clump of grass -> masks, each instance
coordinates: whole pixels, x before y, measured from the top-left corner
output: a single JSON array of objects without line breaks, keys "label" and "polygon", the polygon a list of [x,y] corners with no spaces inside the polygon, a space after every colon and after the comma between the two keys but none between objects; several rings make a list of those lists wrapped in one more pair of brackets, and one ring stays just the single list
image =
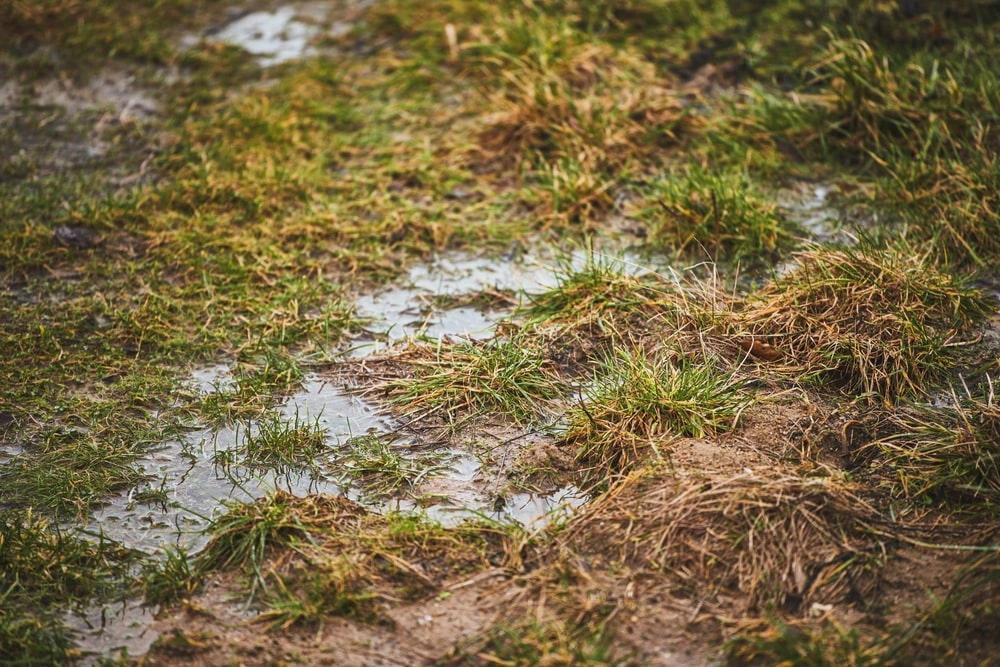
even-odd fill
[{"label": "clump of grass", "polygon": [[[934,251],[950,262],[985,265],[1000,252],[1000,223],[994,212],[998,205],[996,151],[998,136],[994,125],[983,120],[996,118],[1000,110],[1000,80],[989,65],[990,57],[969,58],[958,56],[966,52],[967,34],[991,30],[991,20],[970,6],[943,21],[956,32],[928,48],[924,38],[911,33],[899,41],[863,39],[853,34],[845,37],[829,30],[813,60],[807,85],[821,92],[799,106],[796,120],[777,128],[802,146],[823,146],[827,155],[840,158],[854,169],[860,164],[880,178],[884,195],[879,203],[907,222],[910,236],[931,242]],[[917,19],[895,23],[904,32],[919,30]],[[869,30],[869,26],[857,25],[857,30]]]},{"label": "clump of grass", "polygon": [[713,361],[697,364],[680,355],[663,352],[653,354],[622,348],[598,368],[591,386],[577,408],[572,411],[563,441],[578,448],[578,458],[593,464],[603,471],[614,473],[626,470],[648,452],[672,437],[701,437],[733,428],[742,412],[752,401],[741,392],[738,383],[732,374],[722,372]]},{"label": "clump of grass", "polygon": [[739,665],[779,664],[806,667],[888,667],[897,663],[890,658],[884,636],[869,637],[855,629],[846,629],[834,620],[825,620],[821,622],[788,621],[771,617],[746,623],[727,642],[725,648],[728,664]]},{"label": "clump of grass", "polygon": [[48,520],[31,512],[6,511],[0,521],[0,659],[11,664],[55,664],[71,660],[72,640],[62,620],[66,606],[124,594],[130,581],[129,570],[133,555],[109,541],[89,542],[59,529]]},{"label": "clump of grass", "polygon": [[796,255],[796,267],[750,296],[742,318],[753,337],[769,342],[792,362],[790,366],[801,378],[825,381],[849,391],[893,402],[901,396],[926,394],[956,362],[954,348],[968,340],[970,325],[990,311],[986,299],[961,278],[944,272],[912,247],[898,246],[879,249],[864,245],[847,250],[809,249]]},{"label": "clump of grass", "polygon": [[[772,608],[794,613],[815,603],[841,603],[847,600],[862,601],[876,590],[884,548],[868,527],[880,514],[857,495],[858,488],[834,478],[806,478],[776,470],[712,479],[634,474],[589,504],[586,510],[571,519],[556,538],[560,548],[605,561],[612,572],[618,567],[634,571],[657,572],[676,585],[676,594],[689,594],[710,604],[734,604],[745,610]],[[739,598],[703,600],[707,590],[741,594]]]},{"label": "clump of grass", "polygon": [[290,421],[278,413],[274,412],[261,419],[245,422],[243,426],[243,435],[236,448],[217,453],[217,462],[228,464],[238,463],[244,467],[251,468],[296,469],[314,466],[315,458],[326,449],[326,429],[320,426],[318,418],[312,421],[300,421],[298,414]]},{"label": "clump of grass", "polygon": [[556,271],[556,286],[537,295],[529,295],[529,304],[516,312],[515,317],[523,318],[527,325],[553,324],[589,330],[617,338],[621,336],[619,329],[630,323],[643,323],[653,318],[666,307],[665,300],[666,287],[654,274],[629,272],[623,258],[604,255],[591,250],[580,268],[574,267],[571,259],[562,259]]},{"label": "clump of grass", "polygon": [[706,253],[713,259],[744,260],[752,263],[775,257],[794,245],[796,229],[780,213],[776,202],[753,185],[746,173],[729,171],[715,172],[694,164],[681,174],[672,174],[657,181],[648,197],[657,206],[642,212],[651,225],[647,244],[650,248],[688,256]]},{"label": "clump of grass", "polygon": [[89,62],[108,57],[115,57],[164,63],[175,53],[171,38],[162,28],[166,26],[191,25],[193,16],[211,5],[203,0],[171,0],[147,6],[116,0],[98,5],[67,0],[43,0],[38,2],[9,2],[0,7],[0,31],[6,48],[25,48],[38,43],[57,46],[64,50],[60,63]]},{"label": "clump of grass", "polygon": [[251,504],[231,506],[229,513],[216,521],[210,530],[214,536],[200,560],[202,568],[243,567],[253,578],[250,595],[262,590],[267,609],[261,617],[282,628],[294,623],[317,620],[328,614],[355,616],[363,620],[378,619],[380,604],[399,599],[416,599],[438,590],[446,577],[460,575],[490,565],[487,553],[491,541],[508,539],[494,529],[471,526],[447,529],[418,517],[398,515],[379,516],[342,497],[312,495],[301,499],[280,492]]},{"label": "clump of grass", "polygon": [[350,437],[341,447],[346,450],[337,462],[351,480],[361,485],[367,495],[375,498],[392,496],[402,489],[412,489],[423,478],[437,470],[446,470],[448,466],[443,455],[432,453],[406,455],[395,446],[389,436],[375,434]]},{"label": "clump of grass", "polygon": [[202,572],[198,569],[196,561],[183,546],[174,547],[166,546],[164,550],[164,559],[159,562],[147,562],[143,567],[139,581],[142,588],[144,605],[160,605],[186,598],[198,590],[202,582]]},{"label": "clump of grass", "polygon": [[462,59],[477,81],[488,81],[473,108],[481,115],[477,140],[485,168],[520,168],[526,177],[523,199],[534,207],[537,215],[550,222],[591,225],[613,208],[616,188],[627,178],[633,160],[640,155],[652,157],[663,146],[674,145],[690,121],[677,94],[658,76],[654,67],[634,52],[616,48],[582,34],[561,15],[523,9],[502,17],[497,26],[480,31],[477,39],[462,47]]},{"label": "clump of grass", "polygon": [[996,402],[992,383],[989,379],[985,395],[974,396],[966,389],[966,396],[961,399],[953,392],[954,405],[947,408],[916,406],[901,411],[894,420],[898,432],[871,445],[881,454],[887,467],[891,485],[897,494],[906,498],[930,502],[946,499],[957,501],[977,510],[996,510],[1000,504],[1000,406]]},{"label": "clump of grass", "polygon": [[613,636],[609,628],[599,625],[577,624],[564,620],[550,620],[543,622],[531,619],[513,623],[501,624],[491,629],[488,635],[479,641],[476,647],[475,660],[467,654],[446,663],[451,665],[480,664],[484,661],[497,664],[540,665],[577,665],[591,667],[607,667],[618,665],[630,664],[629,660],[615,657],[612,645]]},{"label": "clump of grass", "polygon": [[553,365],[538,347],[523,336],[517,335],[512,337],[499,337],[483,343],[464,341],[440,344],[435,347],[414,345],[394,360],[408,373],[406,377],[387,380],[368,392],[381,394],[408,416],[418,420],[435,414],[452,424],[463,418],[486,414],[496,414],[523,423],[538,419],[547,413],[551,401],[560,395],[560,384]]}]

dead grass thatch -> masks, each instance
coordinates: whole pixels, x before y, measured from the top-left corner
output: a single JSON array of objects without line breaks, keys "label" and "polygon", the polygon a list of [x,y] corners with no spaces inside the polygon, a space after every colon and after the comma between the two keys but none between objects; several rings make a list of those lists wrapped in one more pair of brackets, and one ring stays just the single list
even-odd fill
[{"label": "dead grass thatch", "polygon": [[569,523],[556,539],[561,551],[585,554],[591,562],[603,561],[604,567],[669,578],[692,596],[716,605],[721,596],[740,593],[745,611],[775,607],[795,613],[815,602],[862,602],[873,593],[886,552],[871,527],[879,513],[858,496],[852,485],[830,478],[804,478],[775,471],[769,475],[745,474],[718,480],[666,478],[635,474],[607,492]]},{"label": "dead grass thatch", "polygon": [[988,312],[987,304],[978,291],[968,287],[963,280],[939,270],[911,248],[893,247],[878,250],[864,246],[845,250],[811,249],[797,255],[797,267],[751,296],[741,318],[752,336],[767,342],[780,352],[789,370],[806,379],[827,381],[849,392],[876,396],[891,403],[903,395],[924,395],[954,362],[952,349],[969,341],[970,324]]}]

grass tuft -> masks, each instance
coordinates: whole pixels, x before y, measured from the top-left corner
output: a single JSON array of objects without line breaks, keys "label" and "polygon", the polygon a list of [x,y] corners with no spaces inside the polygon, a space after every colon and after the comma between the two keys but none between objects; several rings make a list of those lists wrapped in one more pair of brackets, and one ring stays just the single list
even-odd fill
[{"label": "grass tuft", "polygon": [[953,405],[949,407],[914,406],[903,410],[895,417],[895,427],[898,432],[871,445],[881,453],[892,487],[898,496],[929,503],[949,499],[986,512],[995,511],[1000,507],[1000,406],[996,402],[992,382],[988,381],[985,395],[974,396],[968,393],[960,399],[953,391]]},{"label": "grass tuft", "polygon": [[560,395],[560,386],[553,365],[538,347],[522,335],[509,338],[501,337],[482,343],[465,341],[411,347],[395,360],[407,373],[406,377],[388,380],[368,391],[383,396],[406,415],[416,420],[435,414],[452,425],[465,418],[489,413],[502,415],[520,423],[527,423],[544,417],[550,410],[552,401]]},{"label": "grass tuft", "polygon": [[753,337],[767,342],[792,361],[801,378],[830,382],[846,391],[893,402],[902,396],[922,395],[944,379],[957,360],[956,348],[969,342],[971,325],[989,312],[988,302],[979,291],[967,286],[967,282],[936,267],[927,257],[906,246],[878,249],[862,245],[856,248],[836,250],[814,248],[797,254],[797,266],[750,296],[742,318]]},{"label": "grass tuft", "polygon": [[742,394],[734,377],[721,371],[713,361],[697,364],[680,355],[663,351],[653,354],[623,348],[599,367],[584,399],[572,413],[563,441],[578,449],[578,458],[609,474],[622,473],[643,458],[650,448],[659,453],[658,446],[678,437],[703,437],[733,428],[743,410],[750,405],[752,399]]},{"label": "grass tuft", "polygon": [[641,214],[649,221],[650,228],[647,246],[652,249],[679,255],[698,256],[706,254],[713,260],[727,260],[757,263],[776,258],[781,251],[789,249],[795,244],[795,227],[780,214],[773,195],[768,196],[757,188],[744,172],[714,172],[694,164],[681,174],[672,174],[654,182],[652,194],[646,198],[655,202],[655,208],[648,209]]}]

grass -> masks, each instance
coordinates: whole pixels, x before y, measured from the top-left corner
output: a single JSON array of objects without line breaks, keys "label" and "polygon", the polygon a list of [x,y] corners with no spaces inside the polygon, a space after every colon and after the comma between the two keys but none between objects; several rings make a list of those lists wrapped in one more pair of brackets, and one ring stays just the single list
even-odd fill
[{"label": "grass", "polygon": [[144,604],[149,605],[163,605],[187,598],[198,590],[202,582],[202,575],[192,557],[184,547],[164,547],[163,560],[159,562],[148,562],[144,564],[140,578]]},{"label": "grass", "polygon": [[369,434],[350,438],[342,444],[343,452],[338,459],[338,464],[344,467],[346,477],[353,482],[359,484],[368,498],[381,498],[398,497],[400,493],[412,491],[419,481],[435,472],[448,470],[447,456],[433,452],[421,454],[403,451],[399,445],[394,444],[390,436]]},{"label": "grass", "polygon": [[995,512],[1000,498],[1000,451],[996,448],[1000,437],[1000,411],[996,405],[992,382],[988,375],[983,394],[972,395],[966,387],[966,395],[960,397],[952,391],[952,405],[947,407],[913,406],[901,411],[895,418],[895,433],[872,444],[880,456],[875,465],[883,468],[889,484],[896,495],[930,504],[937,504],[950,500],[958,505],[972,506],[983,512]]},{"label": "grass", "polygon": [[235,464],[251,469],[269,468],[279,470],[314,468],[316,459],[326,448],[326,429],[320,426],[318,418],[312,421],[300,421],[298,414],[290,421],[276,412],[255,421],[247,421],[242,424],[242,438],[237,427],[237,444],[234,448],[215,451],[214,458],[217,464],[227,467]]},{"label": "grass", "polygon": [[498,664],[537,665],[584,665],[590,667],[606,667],[631,664],[628,659],[614,657],[610,634],[602,628],[593,628],[589,626],[574,627],[570,624],[557,621],[543,622],[530,620],[510,625],[500,625],[493,629],[489,636],[480,641],[484,646],[476,646],[476,655],[461,654],[445,663],[454,665],[479,664],[483,661]]},{"label": "grass", "polygon": [[990,308],[986,299],[964,279],[937,268],[929,258],[908,245],[879,248],[862,245],[855,248],[836,250],[814,248],[796,254],[796,267],[750,296],[743,314],[743,324],[752,337],[768,342],[795,367],[800,377],[843,388],[846,392],[868,396],[892,403],[903,397],[924,394],[943,380],[958,361],[957,349],[973,340],[973,323],[983,318]]},{"label": "grass", "polygon": [[880,667],[897,664],[886,656],[886,647],[879,642],[860,635],[857,631],[846,629],[834,620],[827,620],[823,623],[787,622],[772,618],[755,622],[753,627],[741,629],[737,635],[729,640],[726,647],[727,665],[777,664],[798,665],[805,667],[831,667],[838,665],[857,667]]},{"label": "grass", "polygon": [[[739,591],[746,596],[739,602],[754,610],[774,608],[795,613],[817,602],[861,604],[877,590],[878,572],[884,560],[883,547],[868,526],[879,515],[857,495],[858,488],[837,479],[788,476],[779,469],[718,479],[675,478],[635,472],[593,502],[588,510],[571,519],[557,536],[560,547],[593,558],[599,555],[609,571],[640,568],[671,580],[677,596],[682,590],[708,604],[726,605],[725,597],[715,598],[716,593]],[[712,581],[712,592],[698,590],[704,581]]]},{"label": "grass", "polygon": [[[818,447],[801,449],[816,480],[778,464],[754,478],[691,478],[663,467],[615,486],[545,538],[543,571],[583,554],[580,576],[546,579],[533,608],[557,613],[495,629],[482,649],[497,660],[607,663],[618,657],[620,601],[608,592],[666,579],[680,591],[719,590],[750,603],[742,610],[712,599],[731,616],[779,615],[747,644],[760,660],[865,664],[872,656],[865,632],[834,625],[806,629],[796,616],[813,601],[873,600],[884,548],[870,531],[887,478],[894,509],[914,521],[942,500],[970,521],[993,517],[997,491],[993,389],[981,386],[944,409],[910,405],[952,382],[968,360],[996,352],[975,328],[997,309],[966,280],[970,271],[991,280],[1000,248],[997,209],[998,12],[993,2],[944,3],[825,0],[741,2],[385,0],[372,6],[347,37],[326,37],[324,57],[264,70],[237,47],[202,43],[180,54],[174,31],[203,31],[223,9],[199,0],[167,0],[149,5],[48,0],[0,6],[4,80],[38,88],[85,83],[85,73],[123,69],[135,92],[154,92],[161,111],[131,119],[108,109],[38,106],[29,90],[11,106],[13,120],[0,130],[0,411],[0,444],[19,452],[0,467],[0,505],[12,518],[4,527],[3,650],[44,663],[65,659],[73,649],[51,610],[63,600],[117,591],[116,553],[60,535],[45,521],[79,518],[111,496],[147,482],[136,461],[193,422],[252,424],[238,454],[252,467],[305,465],[323,449],[317,425],[280,419],[275,411],[313,362],[329,361],[356,329],[351,300],[434,252],[587,241],[720,262],[706,281],[629,272],[620,261],[590,256],[582,268],[564,266],[555,289],[534,297],[489,343],[446,341],[366,362],[383,375],[370,388],[410,418],[429,417],[459,430],[481,420],[532,426],[566,417],[568,443],[582,462],[616,472],[647,461],[647,450],[682,435],[716,441],[752,399],[736,383],[746,377],[765,392],[793,383],[839,416],[879,401],[899,432],[870,444],[852,460],[875,467],[850,485]],[[214,525],[214,543],[201,558],[174,551],[143,576],[150,601],[191,596],[203,572],[220,567],[244,569],[277,627],[344,614],[372,620],[394,599],[425,599],[449,573],[494,565],[515,546],[493,531],[451,531],[402,517],[376,517],[342,500],[278,496],[233,510]],[[846,203],[876,221],[878,242],[851,248],[811,247],[789,257],[798,233],[779,213],[773,192],[804,179],[844,186]],[[981,561],[954,602],[929,621],[928,655],[947,655],[964,629],[991,622],[995,562]],[[361,437],[345,455],[360,484],[376,495],[406,489],[437,463],[402,460],[386,440]],[[204,397],[181,389],[190,368],[220,362],[233,368],[234,386]],[[595,381],[579,404],[568,393],[582,379]],[[564,608],[567,600],[587,603],[585,623]]]},{"label": "grass", "polygon": [[749,178],[745,172],[714,172],[699,165],[692,165],[681,173],[667,174],[653,183],[652,194],[647,197],[654,207],[642,212],[649,221],[649,237],[646,244],[648,248],[679,255],[749,263],[773,260],[782,252],[794,246],[797,229],[780,214],[774,195],[762,192]]},{"label": "grass", "polygon": [[598,468],[602,477],[626,471],[644,458],[651,449],[658,456],[670,456],[659,450],[659,446],[668,446],[671,440],[683,437],[705,437],[733,428],[752,399],[741,393],[739,383],[732,375],[724,372],[711,360],[699,363],[688,360],[683,355],[666,350],[651,353],[623,348],[598,368],[591,385],[569,417],[569,423],[561,441],[577,449],[577,458]]},{"label": "grass", "polygon": [[114,543],[103,539],[97,542],[83,540],[69,531],[62,531],[50,520],[29,511],[6,511],[0,524],[0,658],[7,664],[34,665],[62,663],[73,659],[72,638],[64,624],[63,615],[67,608],[124,596],[130,582],[130,566],[135,557]]},{"label": "grass", "polygon": [[260,620],[270,622],[276,627],[287,627],[295,623],[317,621],[328,615],[346,615],[369,621],[379,619],[384,602],[395,599],[417,599],[440,591],[446,577],[472,572],[490,565],[488,553],[496,553],[497,542],[513,539],[493,528],[470,525],[447,529],[417,516],[391,515],[379,516],[342,497],[311,496],[300,500],[280,492],[251,504],[231,506],[230,513],[216,520],[211,529],[213,540],[198,560],[201,570],[240,567],[251,575],[250,596],[262,593],[266,609]]},{"label": "grass", "polygon": [[550,410],[551,402],[561,394],[553,366],[540,349],[524,339],[516,337],[498,337],[484,343],[463,341],[412,347],[392,360],[401,367],[402,377],[388,379],[368,392],[380,394],[407,416],[418,420],[433,415],[451,425],[469,418],[487,413],[502,415],[522,424],[543,419]]},{"label": "grass", "polygon": [[514,314],[529,326],[534,324],[561,325],[614,337],[620,336],[620,330],[632,323],[651,319],[661,312],[666,288],[655,274],[630,272],[625,258],[602,254],[590,248],[581,267],[574,266],[572,257],[563,259],[555,272],[556,285],[546,291],[528,296],[529,303]]}]

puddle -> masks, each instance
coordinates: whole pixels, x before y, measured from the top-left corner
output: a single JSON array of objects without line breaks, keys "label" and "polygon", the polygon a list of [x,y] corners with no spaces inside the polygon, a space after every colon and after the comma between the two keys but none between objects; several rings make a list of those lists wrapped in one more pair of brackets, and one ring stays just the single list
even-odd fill
[{"label": "puddle", "polygon": [[[190,555],[200,552],[210,539],[203,533],[213,519],[226,511],[226,503],[251,501],[279,488],[298,496],[316,493],[342,494],[377,511],[415,511],[450,527],[469,519],[489,519],[532,527],[557,515],[560,508],[574,508],[586,500],[574,487],[547,495],[524,493],[497,495],[498,480],[488,480],[480,459],[465,451],[449,450],[438,453],[414,448],[412,442],[392,438],[399,425],[361,399],[314,375],[276,411],[284,422],[314,425],[323,430],[326,449],[309,469],[279,471],[241,468],[237,454],[229,466],[219,465],[220,453],[235,452],[246,442],[247,427],[199,428],[151,453],[139,462],[152,481],[113,500],[94,513],[86,530],[156,557],[163,557],[163,545],[182,546]],[[369,333],[392,342],[406,336],[437,338],[452,335],[488,338],[513,299],[556,285],[555,260],[544,262],[525,256],[517,261],[453,254],[413,268],[401,284],[358,299],[357,314],[370,319]],[[91,610],[71,624],[82,634],[81,647],[105,655],[125,647],[131,655],[141,655],[148,647],[152,614],[133,603]],[[367,496],[364,480],[350,479],[350,440],[361,436],[386,436],[393,452],[403,455],[409,480],[388,496]],[[233,389],[234,379],[230,366],[219,364],[194,370],[185,385],[190,391],[205,395]],[[498,308],[485,312],[462,301],[481,294],[502,294]],[[571,265],[582,266],[588,256],[582,251],[568,259]],[[458,306],[439,308],[434,305],[443,301]],[[262,427],[250,424],[250,434]]]},{"label": "puddle", "polygon": [[[260,497],[277,488],[301,496],[311,493],[340,493],[342,489],[333,475],[313,475],[307,470],[251,470],[235,465],[226,469],[216,464],[216,453],[236,450],[246,437],[245,429],[226,426],[215,431],[205,428],[194,430],[181,440],[173,441],[142,459],[139,464],[152,479],[149,485],[114,499],[95,512],[87,530],[120,542],[126,547],[159,555],[164,544],[182,546],[190,552],[198,552],[209,540],[202,532],[212,518],[225,511],[224,501],[242,502]],[[317,424],[326,431],[327,444],[333,449],[351,437],[373,430],[388,431],[393,427],[387,418],[377,415],[372,407],[356,397],[348,395],[328,383],[311,377],[302,389],[278,410],[285,419]],[[193,372],[190,384],[211,391],[231,381],[227,366],[213,366]]]},{"label": "puddle", "polygon": [[802,227],[812,241],[818,243],[831,243],[852,244],[857,240],[844,228],[841,213],[829,203],[829,196],[834,192],[834,188],[827,184],[802,183],[778,193],[779,205],[788,219]]},{"label": "puddle", "polygon": [[309,42],[318,32],[318,27],[297,20],[297,12],[295,8],[286,6],[271,12],[265,11],[253,12],[233,21],[212,36],[212,40],[237,45],[256,56],[260,65],[266,67],[275,65],[302,57],[310,53]]},{"label": "puddle", "polygon": [[[556,270],[560,264],[554,257],[537,257],[526,254],[516,260],[503,257],[482,257],[459,253],[451,253],[436,258],[433,262],[415,265],[400,283],[372,294],[362,295],[355,301],[355,314],[369,322],[365,329],[373,336],[392,342],[411,337],[435,339],[451,336],[485,339],[491,337],[497,321],[513,309],[510,301],[542,292],[557,285]],[[501,306],[483,309],[466,305],[455,307],[438,307],[437,303],[478,297],[484,302],[494,297]],[[565,261],[575,269],[585,265],[589,253],[581,250],[569,255]],[[638,261],[625,258],[622,265],[626,271],[640,273],[648,270]],[[361,357],[378,350],[375,344],[359,348],[355,353]]]},{"label": "puddle", "polygon": [[76,648],[83,655],[77,664],[87,667],[101,663],[101,657],[115,656],[124,651],[132,658],[144,655],[160,634],[152,629],[159,606],[144,607],[140,600],[133,599],[105,606],[92,608],[84,612],[69,611],[64,618],[66,625],[73,630]]},{"label": "puddle", "polygon": [[217,364],[210,366],[193,370],[187,386],[201,394],[208,394],[236,389],[236,384],[230,367],[226,364]]},{"label": "puddle", "polygon": [[580,507],[588,498],[574,486],[567,486],[550,494],[544,495],[525,493],[514,494],[509,497],[499,513],[503,518],[515,521],[526,527],[533,527],[542,522],[547,523],[558,519],[560,512],[567,514],[573,509]]}]

